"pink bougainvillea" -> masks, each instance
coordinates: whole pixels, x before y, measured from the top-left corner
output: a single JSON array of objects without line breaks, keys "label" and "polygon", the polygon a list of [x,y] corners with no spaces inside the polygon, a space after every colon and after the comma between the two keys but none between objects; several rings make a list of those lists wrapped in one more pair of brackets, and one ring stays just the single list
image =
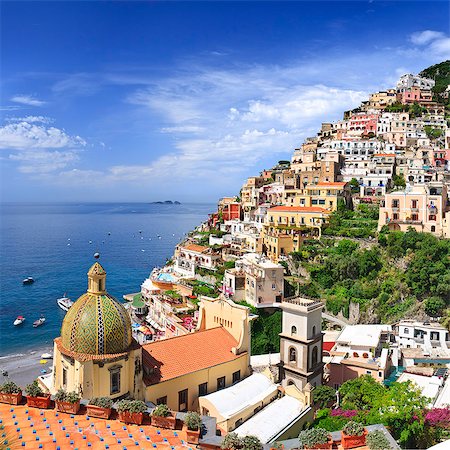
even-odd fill
[{"label": "pink bougainvillea", "polygon": [[344,410],[339,408],[331,411],[331,416],[338,416],[346,418],[351,418],[357,415],[359,411],[355,410]]},{"label": "pink bougainvillea", "polygon": [[446,408],[435,408],[428,411],[425,416],[425,420],[429,425],[434,426],[438,426],[444,428],[450,428],[450,408],[448,407]]}]

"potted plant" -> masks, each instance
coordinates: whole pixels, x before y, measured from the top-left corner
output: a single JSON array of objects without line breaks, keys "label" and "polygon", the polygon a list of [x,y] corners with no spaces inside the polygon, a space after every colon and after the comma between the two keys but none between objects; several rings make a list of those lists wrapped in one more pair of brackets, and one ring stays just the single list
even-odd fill
[{"label": "potted plant", "polygon": [[378,430],[367,433],[366,444],[370,450],[390,450],[391,446],[389,441],[382,431]]},{"label": "potted plant", "polygon": [[22,400],[22,390],[17,384],[12,381],[9,381],[4,383],[4,384],[0,386],[0,402],[9,404],[16,405],[20,404]]},{"label": "potted plant", "polygon": [[202,423],[202,419],[200,415],[196,412],[189,412],[185,414],[183,421],[184,420],[183,430],[186,432],[187,438],[187,442],[194,444],[198,444],[201,431]]},{"label": "potted plant", "polygon": [[152,426],[157,427],[164,428],[175,429],[176,422],[176,418],[174,413],[169,409],[167,405],[163,404],[160,404],[153,410],[151,418],[151,422]]},{"label": "potted plant", "polygon": [[147,410],[147,406],[143,401],[137,400],[121,400],[117,405],[117,410],[119,413],[119,420],[126,423],[133,423],[138,425],[142,424],[144,416],[144,412]]},{"label": "potted plant", "polygon": [[263,450],[263,445],[260,440],[256,436],[248,435],[249,436],[245,436],[242,440],[242,448],[245,450]]},{"label": "potted plant", "polygon": [[350,449],[362,446],[364,446],[366,442],[367,431],[362,424],[354,421],[349,421],[344,427],[342,431],[341,445],[345,449]]},{"label": "potted plant", "polygon": [[112,409],[113,400],[108,397],[97,397],[90,400],[87,406],[87,415],[90,416],[105,419],[109,419]]},{"label": "potted plant", "polygon": [[333,442],[330,433],[326,430],[322,428],[314,428],[305,430],[300,433],[299,438],[302,448],[307,449],[327,449],[331,450]]},{"label": "potted plant", "polygon": [[73,391],[71,392],[67,392],[63,389],[59,389],[55,395],[55,399],[57,410],[64,413],[77,414],[80,408],[80,397],[77,393]]},{"label": "potted plant", "polygon": [[242,449],[242,440],[236,433],[232,432],[226,435],[223,440],[221,446],[222,449],[227,450],[238,450]]},{"label": "potted plant", "polygon": [[276,442],[275,442],[271,444],[270,449],[271,450],[282,450],[284,448],[283,444]]},{"label": "potted plant", "polygon": [[50,406],[50,394],[44,393],[38,384],[37,379],[33,383],[26,386],[25,390],[27,401],[27,406],[34,407],[44,409],[48,409]]}]

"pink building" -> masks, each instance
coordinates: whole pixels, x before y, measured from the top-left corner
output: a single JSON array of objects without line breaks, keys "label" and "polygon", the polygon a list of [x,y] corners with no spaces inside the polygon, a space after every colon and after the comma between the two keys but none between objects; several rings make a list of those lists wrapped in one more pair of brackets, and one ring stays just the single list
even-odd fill
[{"label": "pink building", "polygon": [[411,88],[401,93],[401,103],[404,104],[418,103],[420,104],[424,103],[426,104],[432,102],[432,95],[431,91],[426,90],[422,90],[417,87],[411,87]]},{"label": "pink building", "polygon": [[376,134],[377,129],[377,125],[379,114],[356,113],[351,116],[349,120],[349,124],[348,128],[349,134],[353,134],[366,135],[370,133]]}]

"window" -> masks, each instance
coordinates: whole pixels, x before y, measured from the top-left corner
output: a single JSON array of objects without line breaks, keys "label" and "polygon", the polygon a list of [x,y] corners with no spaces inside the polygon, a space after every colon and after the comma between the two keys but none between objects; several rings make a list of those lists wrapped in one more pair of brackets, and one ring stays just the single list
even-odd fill
[{"label": "window", "polygon": [[217,378],[217,390],[220,390],[225,388],[225,377],[223,376],[224,377]]},{"label": "window", "polygon": [[313,366],[317,365],[318,359],[318,349],[315,345],[312,351],[312,366],[315,367]]},{"label": "window", "polygon": [[207,389],[208,383],[207,382],[200,384],[198,387],[198,393],[199,397],[202,396],[207,395],[208,391],[208,387]]},{"label": "window", "polygon": [[67,385],[67,369],[63,367],[62,372],[62,384],[65,388]]},{"label": "window", "polygon": [[312,329],[312,335],[315,336],[316,334],[316,326],[313,326]]},{"label": "window", "polygon": [[116,369],[110,370],[110,394],[115,394],[120,392],[120,367]]},{"label": "window", "polygon": [[241,418],[235,422],[235,428],[240,427],[238,426],[242,425],[243,421],[243,419]]},{"label": "window", "polygon": [[429,215],[429,221],[436,221],[436,215]]},{"label": "window", "polygon": [[435,232],[436,231],[436,227],[434,226],[435,225],[431,226],[431,232]]},{"label": "window", "polygon": [[379,371],[378,374],[379,378],[382,378],[383,376],[383,372]]},{"label": "window", "polygon": [[404,328],[404,332],[405,334],[409,334],[409,329],[408,328]]},{"label": "window", "polygon": [[296,362],[297,358],[296,357],[296,349],[292,347],[289,350],[289,362]]},{"label": "window", "polygon": [[412,214],[411,216],[411,220],[416,221],[418,220],[418,214]]},{"label": "window", "polygon": [[235,383],[239,381],[241,377],[240,370],[237,371],[232,374],[232,382]]},{"label": "window", "polygon": [[372,372],[370,370],[366,370],[366,374],[371,375],[372,375]]},{"label": "window", "polygon": [[297,334],[297,330],[296,326],[292,326],[291,329],[291,335],[293,335]]},{"label": "window", "polygon": [[394,213],[393,216],[393,220],[398,220],[399,219],[399,215],[396,213]]},{"label": "window", "polygon": [[157,405],[164,404],[164,405],[167,404],[167,396],[165,396],[158,398],[156,401],[156,403]]},{"label": "window", "polygon": [[181,412],[187,411],[188,407],[188,389],[184,389],[184,390],[178,392],[179,400],[179,406],[178,410]]}]

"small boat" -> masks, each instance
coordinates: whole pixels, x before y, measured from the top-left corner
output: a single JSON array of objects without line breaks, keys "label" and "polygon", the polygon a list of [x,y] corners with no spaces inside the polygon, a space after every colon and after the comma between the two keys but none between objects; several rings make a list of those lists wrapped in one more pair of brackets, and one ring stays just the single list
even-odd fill
[{"label": "small boat", "polygon": [[40,326],[45,323],[45,319],[46,320],[44,316],[41,316],[39,319],[34,322],[33,323],[33,327],[35,327],[35,328]]},{"label": "small boat", "polygon": [[71,298],[66,297],[66,294],[63,294],[65,295],[61,298],[58,298],[56,301],[59,307],[65,311],[67,312],[73,304],[74,302],[69,299]]},{"label": "small boat", "polygon": [[54,356],[50,353],[44,353],[41,355],[41,359],[52,359],[53,357]]},{"label": "small boat", "polygon": [[15,319],[14,323],[14,327],[15,326],[21,325],[25,320],[25,317],[21,316],[19,316]]},{"label": "small boat", "polygon": [[34,283],[35,280],[31,277],[28,277],[24,279],[23,282],[24,285],[30,284]]}]

